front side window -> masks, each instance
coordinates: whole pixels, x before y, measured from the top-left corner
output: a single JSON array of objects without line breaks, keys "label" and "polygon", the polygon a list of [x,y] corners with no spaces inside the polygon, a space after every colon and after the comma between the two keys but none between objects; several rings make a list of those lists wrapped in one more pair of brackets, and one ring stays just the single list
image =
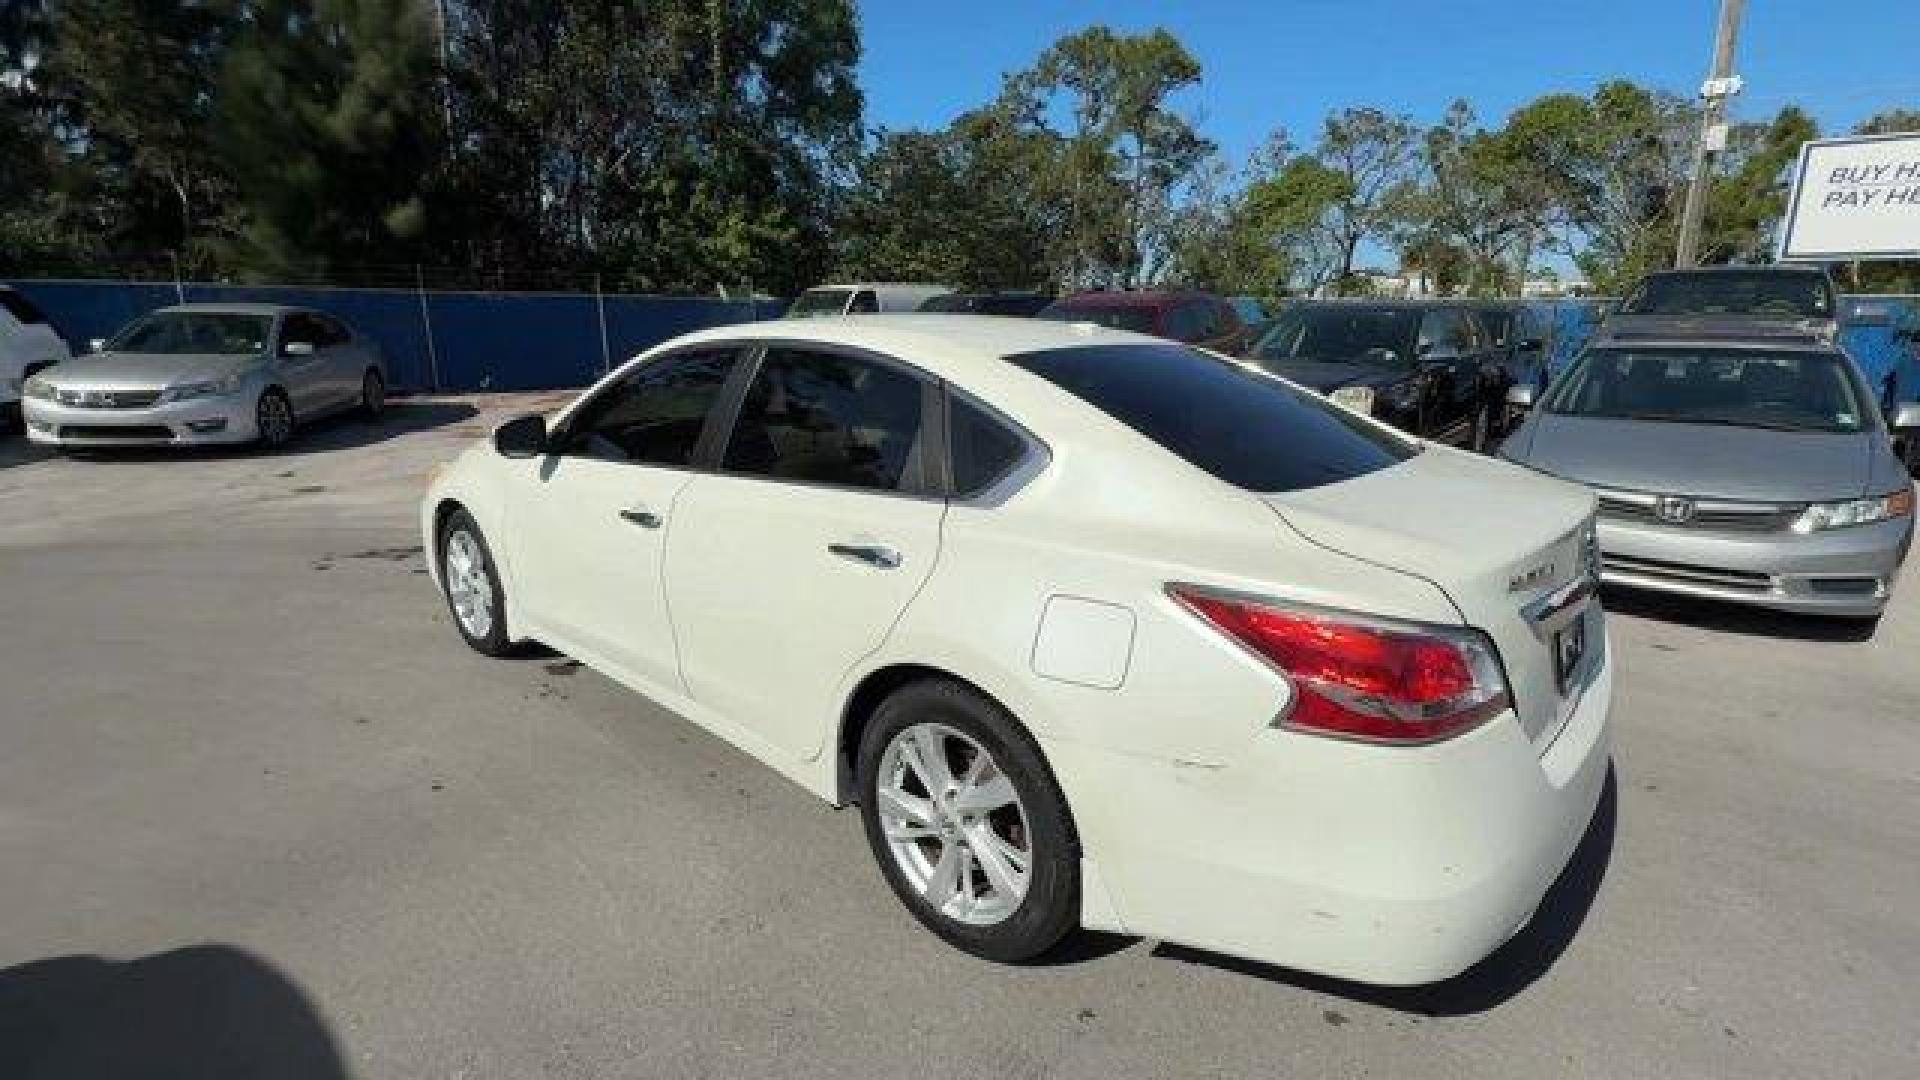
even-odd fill
[{"label": "front side window", "polygon": [[311,346],[316,350],[324,346],[324,332],[319,320],[312,316],[301,313],[287,315],[283,321],[281,335],[281,350],[284,354],[290,345],[299,344]]},{"label": "front side window", "polygon": [[877,296],[872,290],[863,290],[856,294],[848,308],[849,313],[870,313],[879,311]]},{"label": "front side window", "polygon": [[562,432],[557,453],[609,461],[679,467],[691,466],[707,416],[719,399],[739,354],[731,347],[676,354],[643,366],[587,402]]},{"label": "front side window", "polygon": [[746,395],[725,453],[725,470],[777,479],[883,491],[918,491],[924,488],[921,440],[924,384],[918,378],[890,366],[850,356],[792,348],[769,349]]},{"label": "front side window", "polygon": [[1013,363],[1044,378],[1218,479],[1259,493],[1301,490],[1346,480],[1392,466],[1418,452],[1417,446],[1378,428],[1320,396],[1203,351],[1171,343],[1143,343],[1054,349],[1009,357]]},{"label": "front side window", "polygon": [[1411,365],[1420,317],[1418,310],[1341,304],[1321,305],[1292,305],[1280,314],[1252,349],[1252,358],[1267,364],[1284,364],[1300,362],[1364,364],[1395,367]]},{"label": "front side window", "polygon": [[109,351],[137,354],[177,355],[202,354],[236,355],[261,353],[266,349],[273,321],[270,315],[239,312],[175,311],[153,313],[133,322],[106,346]]},{"label": "front side window", "polygon": [[1808,431],[1859,432],[1870,425],[1869,396],[1842,355],[1828,353],[1719,349],[1661,348],[1638,350],[1603,348],[1589,350],[1543,404],[1545,412],[1560,415]]}]

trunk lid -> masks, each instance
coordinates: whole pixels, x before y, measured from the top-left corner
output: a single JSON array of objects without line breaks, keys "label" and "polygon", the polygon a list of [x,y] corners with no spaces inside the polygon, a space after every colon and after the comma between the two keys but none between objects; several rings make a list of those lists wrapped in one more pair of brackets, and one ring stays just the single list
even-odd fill
[{"label": "trunk lid", "polygon": [[[1449,597],[1466,623],[1487,633],[1498,647],[1518,716],[1537,749],[1545,750],[1571,713],[1604,645],[1596,604],[1584,600],[1595,579],[1591,535],[1595,501],[1588,490],[1503,463],[1444,448],[1431,447],[1403,464],[1333,485],[1265,497],[1290,527],[1321,547],[1431,581]],[[1585,654],[1564,689],[1556,673],[1555,643],[1576,621],[1585,633]],[[1560,610],[1558,600],[1570,600],[1572,606]]]}]

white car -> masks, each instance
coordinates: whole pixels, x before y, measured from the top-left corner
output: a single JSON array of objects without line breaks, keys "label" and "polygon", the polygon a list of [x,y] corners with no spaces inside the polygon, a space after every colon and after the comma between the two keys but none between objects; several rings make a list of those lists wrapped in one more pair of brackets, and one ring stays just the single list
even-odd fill
[{"label": "white car", "polygon": [[[12,288],[0,284],[0,414],[13,414],[19,411],[24,383],[39,371],[71,358],[69,347],[34,304]],[[4,420],[11,423],[13,416],[7,415]]]},{"label": "white car", "polygon": [[1587,829],[1608,773],[1611,663],[1594,584],[1593,496],[1569,484],[1405,436],[1280,380],[1186,345],[1088,326],[948,314],[725,326],[679,338],[622,366],[553,420],[523,416],[464,454],[430,486],[420,520],[434,572],[466,643],[491,656],[533,638],[574,656],[742,748],[827,801],[858,804],[884,878],[919,921],[962,949],[1008,962],[1036,956],[1078,923],[1386,985],[1432,982],[1465,970],[1523,926]]},{"label": "white car", "polygon": [[807,290],[794,300],[786,313],[787,319],[814,318],[873,313],[917,311],[924,302],[932,298],[950,294],[953,290],[944,285],[876,282],[820,286]]}]

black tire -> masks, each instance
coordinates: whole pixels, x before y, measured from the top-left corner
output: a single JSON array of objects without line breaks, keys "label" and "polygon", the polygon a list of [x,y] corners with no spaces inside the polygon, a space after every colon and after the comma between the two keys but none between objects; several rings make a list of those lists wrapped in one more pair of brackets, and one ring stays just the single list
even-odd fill
[{"label": "black tire", "polygon": [[384,380],[379,371],[369,368],[363,376],[359,415],[366,422],[378,422],[383,418],[386,408],[386,388]]},{"label": "black tire", "polygon": [[1489,452],[1494,438],[1492,408],[1483,402],[1476,408],[1469,435],[1469,448],[1476,453],[1485,454]]},{"label": "black tire", "polygon": [[[442,594],[454,627],[469,647],[486,656],[504,657],[517,654],[518,648],[508,635],[505,617],[505,601],[497,566],[483,533],[467,511],[460,509],[451,514],[440,531],[435,550]],[[450,553],[457,536],[470,537],[485,573],[491,616],[483,633],[475,633],[463,618],[455,597],[452,584],[453,562]]]},{"label": "black tire", "polygon": [[[1011,715],[973,689],[953,681],[932,679],[902,686],[880,704],[862,734],[857,761],[857,783],[863,821],[872,852],[894,894],[924,926],[960,950],[998,962],[1019,964],[1047,952],[1078,926],[1080,899],[1078,843],[1066,802],[1037,745]],[[992,925],[967,924],[934,909],[904,875],[884,833],[875,796],[883,754],[896,735],[912,725],[935,722],[960,732],[984,747],[1013,786],[1025,812],[1031,855],[1027,891],[1018,908]]]},{"label": "black tire", "polygon": [[[282,389],[275,387],[270,387],[263,391],[256,404],[256,423],[257,445],[264,450],[277,450],[291,441],[297,422],[290,400]],[[274,410],[283,410],[284,424],[280,418],[280,414]]]}]

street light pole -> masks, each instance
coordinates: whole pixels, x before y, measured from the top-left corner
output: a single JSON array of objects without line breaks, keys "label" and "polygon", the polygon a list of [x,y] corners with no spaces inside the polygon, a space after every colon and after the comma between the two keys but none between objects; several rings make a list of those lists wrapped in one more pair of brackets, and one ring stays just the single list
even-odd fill
[{"label": "street light pole", "polygon": [[1712,72],[1700,91],[1704,101],[1700,130],[1693,153],[1691,178],[1683,210],[1675,262],[1675,267],[1686,268],[1695,265],[1712,154],[1725,147],[1727,137],[1725,115],[1727,100],[1741,89],[1741,80],[1732,74],[1733,58],[1745,0],[1721,0]]}]

